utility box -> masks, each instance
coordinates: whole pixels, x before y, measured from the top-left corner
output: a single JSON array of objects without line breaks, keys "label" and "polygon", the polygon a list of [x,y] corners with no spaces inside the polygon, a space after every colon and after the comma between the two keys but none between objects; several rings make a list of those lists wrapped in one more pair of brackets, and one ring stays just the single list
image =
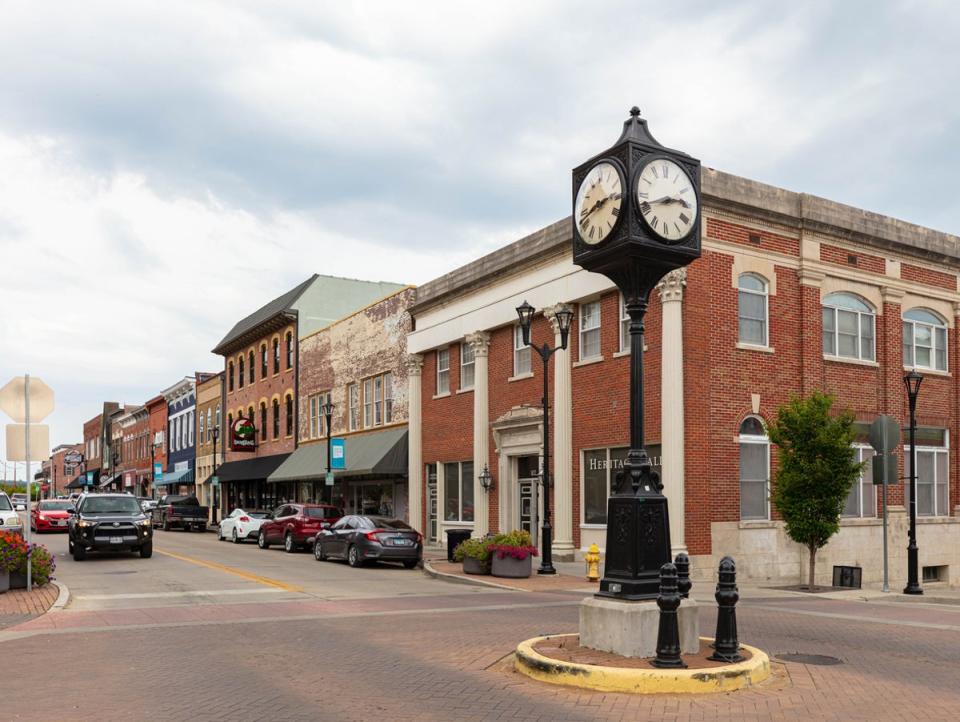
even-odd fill
[{"label": "utility box", "polygon": [[857,566],[835,566],[833,568],[833,587],[840,587],[860,589],[862,581],[862,568]]}]

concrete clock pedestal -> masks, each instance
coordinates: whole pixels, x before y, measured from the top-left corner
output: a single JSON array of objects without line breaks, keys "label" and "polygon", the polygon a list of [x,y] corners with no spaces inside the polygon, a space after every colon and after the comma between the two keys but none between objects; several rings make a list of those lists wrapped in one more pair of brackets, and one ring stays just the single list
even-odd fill
[{"label": "concrete clock pedestal", "polygon": [[[618,654],[626,657],[649,658],[655,657],[660,613],[655,600],[631,602],[590,597],[580,604],[580,644],[585,647]],[[699,621],[697,603],[690,599],[684,599],[678,611],[681,649],[682,654],[696,654],[699,650]]]}]

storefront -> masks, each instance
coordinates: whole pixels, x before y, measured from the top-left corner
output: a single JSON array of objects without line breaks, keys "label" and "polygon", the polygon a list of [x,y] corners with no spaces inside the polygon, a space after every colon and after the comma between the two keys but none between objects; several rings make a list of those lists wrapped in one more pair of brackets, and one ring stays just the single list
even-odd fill
[{"label": "storefront", "polygon": [[217,474],[220,484],[222,496],[226,503],[224,512],[229,513],[235,508],[252,509],[272,509],[282,503],[295,501],[295,490],[289,485],[267,484],[267,477],[279,468],[292,454],[278,454],[237,461],[228,462],[217,468]]}]

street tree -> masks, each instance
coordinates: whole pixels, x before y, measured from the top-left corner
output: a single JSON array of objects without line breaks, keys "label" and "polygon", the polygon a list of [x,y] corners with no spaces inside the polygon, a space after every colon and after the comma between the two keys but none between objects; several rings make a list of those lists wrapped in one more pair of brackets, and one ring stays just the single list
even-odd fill
[{"label": "street tree", "polygon": [[778,465],[772,495],[773,504],[784,520],[788,536],[794,541],[807,547],[809,554],[808,588],[814,591],[816,554],[838,530],[841,512],[852,485],[859,477],[864,464],[856,462],[852,445],[854,440],[853,415],[848,410],[835,415],[831,413],[834,397],[820,392],[814,392],[806,397],[794,397],[779,409],[776,420],[768,426],[768,437],[779,448]]}]

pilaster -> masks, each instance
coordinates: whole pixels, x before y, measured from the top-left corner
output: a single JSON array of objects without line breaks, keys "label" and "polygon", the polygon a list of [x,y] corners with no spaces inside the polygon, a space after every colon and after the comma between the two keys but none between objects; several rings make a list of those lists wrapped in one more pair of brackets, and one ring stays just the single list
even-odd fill
[{"label": "pilaster", "polygon": [[474,536],[483,537],[489,530],[489,503],[488,492],[484,490],[479,480],[479,476],[483,469],[489,462],[489,395],[488,362],[490,334],[484,331],[478,331],[467,335],[465,339],[474,352],[474,387],[473,392],[474,402],[473,413],[474,519]]},{"label": "pilaster", "polygon": [[426,526],[423,511],[423,487],[422,434],[421,377],[423,358],[418,354],[409,354],[405,360],[408,388],[408,517],[410,525],[425,534]]},{"label": "pilaster", "polygon": [[552,473],[554,482],[553,493],[553,536],[552,549],[554,558],[559,561],[574,561],[573,508],[572,386],[570,350],[560,348],[561,338],[556,316],[560,310],[572,310],[568,304],[555,304],[544,309],[544,315],[550,321],[554,331],[557,350],[554,355],[553,426],[553,454]]}]

